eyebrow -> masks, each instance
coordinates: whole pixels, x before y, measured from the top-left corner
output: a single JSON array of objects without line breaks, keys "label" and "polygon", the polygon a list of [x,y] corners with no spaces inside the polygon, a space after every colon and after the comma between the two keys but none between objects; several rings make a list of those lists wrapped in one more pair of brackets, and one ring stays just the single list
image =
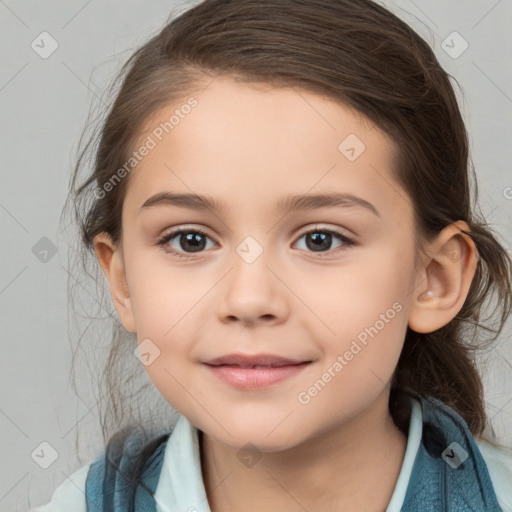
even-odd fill
[{"label": "eyebrow", "polygon": [[[284,198],[278,202],[276,207],[278,211],[312,210],[330,207],[351,207],[358,206],[368,210],[380,218],[380,214],[373,204],[358,196],[347,193],[328,193],[330,194],[300,195],[291,195]],[[157,206],[175,206],[197,210],[217,212],[221,213],[225,211],[225,203],[218,201],[211,196],[165,192],[161,192],[148,198],[139,209],[139,213],[143,210]]]}]

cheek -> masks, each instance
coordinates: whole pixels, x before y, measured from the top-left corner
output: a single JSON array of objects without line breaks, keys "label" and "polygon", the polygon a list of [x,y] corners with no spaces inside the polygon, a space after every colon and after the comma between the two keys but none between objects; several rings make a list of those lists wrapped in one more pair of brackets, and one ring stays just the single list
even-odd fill
[{"label": "cheek", "polygon": [[304,273],[301,280],[295,285],[301,297],[307,298],[306,302],[311,309],[335,334],[342,333],[355,335],[360,330],[376,322],[380,316],[390,310],[388,316],[394,316],[393,304],[399,303],[404,311],[410,298],[409,292],[414,275],[414,271],[412,255],[389,245],[357,252],[346,260],[342,266],[319,269],[314,274]]},{"label": "cheek", "polygon": [[[358,252],[357,256],[347,265],[334,270],[330,268],[324,279],[317,275],[315,279],[310,279],[301,293],[305,294],[307,289],[308,304],[322,322],[316,330],[316,334],[322,332],[321,342],[328,366],[334,363],[338,356],[342,357],[344,379],[355,381],[371,376],[370,369],[383,379],[387,379],[396,365],[407,329],[408,303],[410,299],[409,288],[414,276],[413,253],[407,250],[398,250],[396,245],[383,246],[379,251]],[[307,329],[308,320],[302,325]]]},{"label": "cheek", "polygon": [[150,353],[151,362],[144,367],[156,387],[173,407],[182,408],[181,402],[187,403],[183,388],[189,389],[191,385],[190,367],[197,359],[194,351],[198,340],[204,337],[206,316],[201,312],[214,310],[215,304],[208,292],[215,285],[216,277],[209,272],[198,272],[196,268],[184,266],[180,268],[166,264],[165,257],[148,255],[147,250],[138,250],[134,246],[127,255],[126,262],[128,284],[130,291],[131,303],[141,353]]},{"label": "cheek", "polygon": [[176,263],[167,263],[164,253],[160,254],[156,249],[138,249],[134,247],[126,258],[127,278],[130,292],[131,304],[139,337],[153,337],[157,339],[165,340],[173,336],[176,329],[189,322],[189,315],[208,290],[208,284],[212,279],[212,275],[200,274],[191,266],[176,267]]}]

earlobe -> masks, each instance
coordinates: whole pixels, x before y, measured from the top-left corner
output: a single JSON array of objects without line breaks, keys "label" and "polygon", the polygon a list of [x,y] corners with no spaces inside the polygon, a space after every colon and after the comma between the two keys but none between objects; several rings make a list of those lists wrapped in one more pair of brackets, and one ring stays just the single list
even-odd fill
[{"label": "earlobe", "polygon": [[116,246],[107,233],[99,233],[94,239],[94,248],[99,263],[107,279],[113,303],[126,330],[130,332],[136,332],[129,290],[127,283],[123,256],[121,246]]},{"label": "earlobe", "polygon": [[409,326],[414,332],[425,333],[432,332],[448,324],[460,311],[465,301],[477,267],[478,257],[476,247],[473,241],[464,231],[469,232],[469,226],[463,221],[458,221],[443,229],[427,250],[428,255],[419,271],[409,315]]}]

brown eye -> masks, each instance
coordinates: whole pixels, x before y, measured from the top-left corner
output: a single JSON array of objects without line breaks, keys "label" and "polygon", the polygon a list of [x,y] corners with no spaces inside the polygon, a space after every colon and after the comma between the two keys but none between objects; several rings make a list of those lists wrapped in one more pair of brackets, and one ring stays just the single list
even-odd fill
[{"label": "brown eye", "polygon": [[353,245],[353,241],[337,230],[329,229],[314,229],[302,234],[299,240],[305,237],[305,242],[306,250],[319,253],[327,252],[331,252],[333,249],[332,245],[335,239],[342,241],[334,249],[341,247],[349,246]]},{"label": "brown eye", "polygon": [[197,229],[178,229],[167,234],[158,241],[158,245],[167,251],[178,255],[198,253],[204,251],[207,245],[207,240],[211,239],[204,231]]}]

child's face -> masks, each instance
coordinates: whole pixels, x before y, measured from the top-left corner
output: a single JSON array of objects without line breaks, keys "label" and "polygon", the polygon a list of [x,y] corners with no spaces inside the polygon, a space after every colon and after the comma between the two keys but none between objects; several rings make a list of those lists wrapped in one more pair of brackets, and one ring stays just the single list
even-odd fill
[{"label": "child's face", "polygon": [[[129,296],[121,317],[126,328],[137,332],[139,343],[149,338],[144,350],[153,358],[157,346],[161,354],[145,369],[166,400],[205,433],[236,449],[249,441],[263,450],[278,450],[293,446],[346,422],[388,395],[388,384],[397,363],[406,331],[412,293],[419,283],[415,265],[414,227],[411,202],[392,176],[392,144],[383,132],[338,103],[298,90],[258,89],[219,78],[194,97],[198,102],[160,142],[152,132],[186,102],[169,105],[150,120],[140,141],[150,135],[157,144],[133,170],[122,212],[123,233],[122,250]],[[220,379],[204,362],[233,353],[251,355],[265,353],[300,361],[311,361],[287,379],[258,388],[241,389]],[[373,206],[350,202],[328,207],[292,210],[280,209],[279,203],[291,195],[336,194],[354,195]],[[168,205],[140,208],[151,196],[165,193],[206,195],[225,206],[222,212]],[[166,245],[182,253],[182,258],[165,251],[157,241],[173,229],[203,230],[207,236],[175,237]],[[351,246],[334,234],[321,236],[333,228],[354,242]]]}]

